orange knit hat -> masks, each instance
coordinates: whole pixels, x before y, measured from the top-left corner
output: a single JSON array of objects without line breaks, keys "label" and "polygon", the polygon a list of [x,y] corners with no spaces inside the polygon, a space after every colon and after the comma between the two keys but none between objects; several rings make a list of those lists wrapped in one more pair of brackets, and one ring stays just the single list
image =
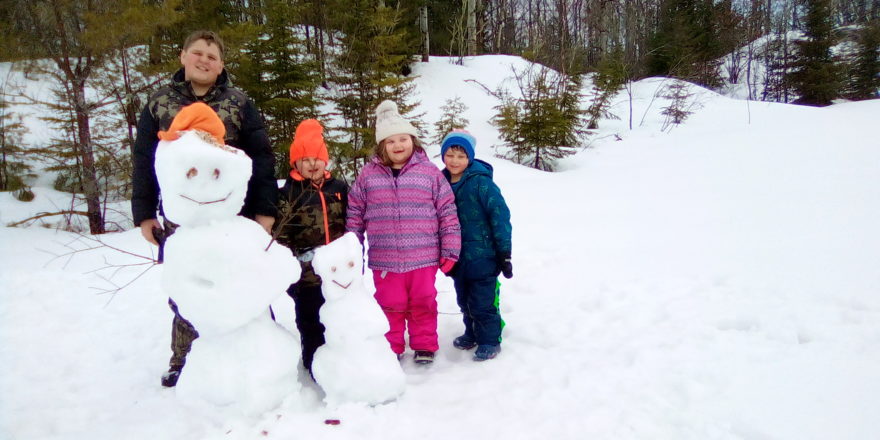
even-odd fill
[{"label": "orange knit hat", "polygon": [[329,156],[326,144],[323,137],[323,128],[317,119],[308,119],[301,122],[297,128],[290,149],[290,164],[292,168],[296,161],[305,158],[316,158],[329,164]]},{"label": "orange knit hat", "polygon": [[171,125],[167,131],[161,131],[157,134],[159,138],[166,141],[172,141],[178,139],[180,131],[197,130],[203,131],[209,134],[221,145],[225,144],[224,138],[226,130],[225,126],[215,111],[205,103],[201,102],[196,102],[181,109],[172,121]]}]

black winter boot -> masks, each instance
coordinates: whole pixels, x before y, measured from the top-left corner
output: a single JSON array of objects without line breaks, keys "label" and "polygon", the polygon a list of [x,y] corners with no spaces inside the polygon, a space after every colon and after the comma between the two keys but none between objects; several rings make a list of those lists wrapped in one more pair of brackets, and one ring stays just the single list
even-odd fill
[{"label": "black winter boot", "polygon": [[161,379],[161,383],[163,387],[174,387],[178,381],[183,366],[171,366],[167,372],[163,374]]}]

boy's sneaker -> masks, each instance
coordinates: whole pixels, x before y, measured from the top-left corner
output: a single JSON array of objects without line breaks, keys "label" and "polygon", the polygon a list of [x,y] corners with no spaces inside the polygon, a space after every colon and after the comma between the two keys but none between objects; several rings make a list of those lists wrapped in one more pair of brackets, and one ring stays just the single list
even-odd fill
[{"label": "boy's sneaker", "polygon": [[431,364],[434,359],[434,352],[421,350],[416,350],[414,353],[414,362],[417,364]]},{"label": "boy's sneaker", "polygon": [[468,350],[473,348],[477,346],[475,339],[467,335],[463,335],[454,339],[453,344],[454,347],[463,350]]},{"label": "boy's sneaker", "polygon": [[479,345],[477,349],[474,354],[474,361],[484,361],[492,359],[496,357],[500,353],[501,349],[500,345]]},{"label": "boy's sneaker", "polygon": [[163,387],[174,387],[178,381],[183,366],[172,366],[167,372],[163,374],[161,379],[161,383]]}]

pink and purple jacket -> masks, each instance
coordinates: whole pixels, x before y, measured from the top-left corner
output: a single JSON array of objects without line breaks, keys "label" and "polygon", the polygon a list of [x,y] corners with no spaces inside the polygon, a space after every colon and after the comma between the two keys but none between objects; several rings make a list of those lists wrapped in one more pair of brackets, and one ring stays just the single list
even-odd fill
[{"label": "pink and purple jacket", "polygon": [[363,243],[365,230],[369,241],[369,269],[402,273],[421,268],[438,265],[441,257],[457,261],[461,246],[460,228],[453,193],[445,178],[424,152],[415,152],[396,178],[393,176],[391,168],[383,165],[378,158],[374,158],[364,166],[349,193],[346,230],[356,233]]}]

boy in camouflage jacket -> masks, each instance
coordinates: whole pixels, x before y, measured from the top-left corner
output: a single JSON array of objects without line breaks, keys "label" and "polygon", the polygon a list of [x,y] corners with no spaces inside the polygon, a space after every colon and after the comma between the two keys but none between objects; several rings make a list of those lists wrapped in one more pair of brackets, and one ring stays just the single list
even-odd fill
[{"label": "boy in camouflage jacket", "polygon": [[348,185],[344,182],[333,178],[326,168],[329,158],[320,123],[313,119],[307,119],[298,126],[290,150],[290,160],[291,170],[280,193],[279,213],[276,222],[277,240],[290,248],[302,265],[301,279],[287,290],[295,302],[296,324],[301,336],[303,364],[310,372],[314,354],[318,347],[324,344],[324,328],[319,318],[319,310],[325,301],[322,294],[320,277],[314,273],[311,263],[314,248],[327,244],[344,234],[345,229],[348,193]]},{"label": "boy in camouflage jacket", "polygon": [[[253,169],[241,214],[256,221],[269,232],[276,214],[277,186],[274,177],[274,155],[261,117],[255,105],[244,92],[233,87],[223,63],[225,47],[219,36],[212,31],[195,31],[185,41],[180,56],[181,68],[174,75],[171,82],[151,95],[139,117],[136,138],[132,153],[133,170],[131,203],[134,225],[140,228],[144,239],[158,247],[161,261],[164,240],[174,232],[176,225],[166,219],[159,223],[156,210],[161,212],[160,191],[155,172],[154,163],[159,131],[168,131],[173,121],[181,109],[197,102],[203,102],[215,111],[225,126],[224,143],[244,151],[252,161]],[[162,386],[175,387],[193,342],[198,336],[198,332],[178,311],[176,304],[169,298],[169,305],[174,313],[171,342],[172,354],[169,363],[169,370],[162,376]]]},{"label": "boy in camouflage jacket", "polygon": [[464,334],[454,340],[453,345],[461,350],[477,347],[473,360],[482,361],[494,358],[500,352],[501,332],[504,325],[498,306],[499,284],[497,278],[500,273],[507,278],[512,278],[510,212],[498,186],[492,181],[492,166],[474,157],[475,138],[466,131],[453,131],[444,138],[441,147],[441,155],[446,166],[443,173],[449,181],[454,194],[461,230],[462,244],[461,253],[456,267],[449,273],[453,278],[459,306],[462,312],[465,326]]}]

